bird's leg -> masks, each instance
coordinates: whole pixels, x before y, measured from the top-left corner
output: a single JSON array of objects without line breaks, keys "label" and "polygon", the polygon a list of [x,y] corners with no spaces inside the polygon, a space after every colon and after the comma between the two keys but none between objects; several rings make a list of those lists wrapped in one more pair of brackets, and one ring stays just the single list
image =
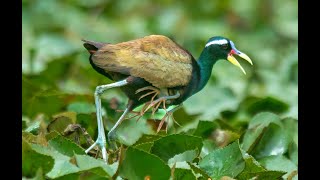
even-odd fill
[{"label": "bird's leg", "polygon": [[127,108],[126,108],[121,116],[116,123],[108,133],[108,144],[112,147],[110,148],[115,149],[117,148],[115,142],[114,143],[115,137],[115,132],[117,131],[115,131],[117,127],[121,124],[124,119],[125,121],[125,116],[129,113],[132,108],[133,102],[134,101],[130,100],[129,101],[127,105]]},{"label": "bird's leg", "polygon": [[[164,116],[159,124],[157,131],[157,133],[159,132],[165,120],[167,119],[168,122],[169,120],[169,119],[171,116],[173,120],[175,123],[175,121],[172,115],[173,115],[174,112],[182,107],[183,104],[182,103],[172,109],[166,112],[165,116]],[[166,131],[167,133],[168,124],[167,122]]]},{"label": "bird's leg", "polygon": [[118,87],[124,86],[128,84],[129,83],[126,78],[125,80],[120,81],[113,83],[105,85],[97,86],[94,95],[95,99],[96,111],[97,120],[98,130],[98,135],[97,140],[84,152],[88,153],[93,147],[98,146],[101,148],[102,152],[102,156],[104,161],[107,161],[106,144],[106,140],[104,128],[102,119],[101,106],[101,100],[100,95],[108,89]]}]

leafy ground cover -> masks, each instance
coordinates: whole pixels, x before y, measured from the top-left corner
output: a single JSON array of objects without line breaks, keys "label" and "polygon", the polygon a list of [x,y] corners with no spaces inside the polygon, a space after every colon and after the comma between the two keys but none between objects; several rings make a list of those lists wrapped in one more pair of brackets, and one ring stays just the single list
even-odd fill
[{"label": "leafy ground cover", "polygon": [[[255,1],[251,0],[235,1],[182,1],[160,1],[141,4],[139,0],[127,1],[109,1],[95,0],[90,2],[79,0],[57,1],[23,0],[22,89],[22,171],[23,179],[103,179],[107,178],[124,179],[284,179],[298,179],[298,104],[297,9],[297,1]],[[111,81],[94,71],[88,61],[88,54],[82,46],[81,38],[114,43],[141,37],[150,34],[163,34],[173,38],[192,53],[197,58],[208,38],[215,35],[222,35],[228,37],[234,41],[238,49],[249,55],[255,66],[250,66],[238,59],[247,72],[246,76],[227,62],[218,62],[213,69],[212,76],[208,84],[203,90],[186,101],[181,109],[173,114],[177,123],[168,122],[168,128],[156,133],[156,128],[165,112],[159,111],[153,119],[149,114],[138,120],[134,119],[126,120],[117,131],[118,152],[109,152],[109,163],[103,162],[100,155],[94,150],[87,155],[84,151],[97,137],[97,128],[93,92],[97,85],[110,83]],[[126,102],[125,95],[115,88],[106,92],[102,100],[104,124],[108,132],[120,116]]]}]

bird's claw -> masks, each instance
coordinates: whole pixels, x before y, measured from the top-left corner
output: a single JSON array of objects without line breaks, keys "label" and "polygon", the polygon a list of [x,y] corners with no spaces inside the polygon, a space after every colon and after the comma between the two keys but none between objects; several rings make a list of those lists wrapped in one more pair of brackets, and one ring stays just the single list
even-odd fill
[{"label": "bird's claw", "polygon": [[148,90],[152,90],[151,91],[147,93],[140,96],[138,100],[142,100],[141,99],[152,94],[154,94],[151,99],[151,101],[153,101],[155,97],[159,95],[160,94],[160,90],[152,86],[147,86],[142,88],[141,88],[137,90],[136,91],[135,93],[137,94],[144,91]]}]

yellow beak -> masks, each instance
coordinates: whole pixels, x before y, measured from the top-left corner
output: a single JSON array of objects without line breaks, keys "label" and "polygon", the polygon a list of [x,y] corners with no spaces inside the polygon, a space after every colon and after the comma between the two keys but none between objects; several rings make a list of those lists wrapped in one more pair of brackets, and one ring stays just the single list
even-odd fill
[{"label": "yellow beak", "polygon": [[231,62],[234,65],[240,68],[245,75],[246,73],[245,71],[240,64],[236,59],[236,58],[231,55],[235,54],[239,56],[250,63],[252,66],[253,64],[250,58],[245,54],[237,50],[236,51],[232,50],[231,53],[230,52],[227,58],[227,60]]}]

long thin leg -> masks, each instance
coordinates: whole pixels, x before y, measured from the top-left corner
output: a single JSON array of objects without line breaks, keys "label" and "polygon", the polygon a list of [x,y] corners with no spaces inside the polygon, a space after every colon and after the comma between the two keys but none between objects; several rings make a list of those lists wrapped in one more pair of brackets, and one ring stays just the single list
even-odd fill
[{"label": "long thin leg", "polygon": [[122,123],[126,116],[130,111],[132,107],[133,101],[129,100],[127,107],[124,111],[123,113],[116,123],[109,132],[108,135],[108,142],[111,147],[112,148],[116,148],[115,146],[116,144],[114,143],[115,137],[116,128]]},{"label": "long thin leg", "polygon": [[128,83],[127,79],[120,81],[110,84],[105,85],[97,86],[94,94],[95,98],[96,111],[97,119],[98,131],[98,135],[97,139],[94,144],[89,147],[85,152],[88,153],[92,148],[96,146],[96,145],[100,147],[102,151],[103,160],[106,161],[107,161],[106,145],[106,140],[103,123],[102,119],[101,106],[101,102],[100,95],[105,91],[108,89],[118,87],[124,86],[128,84]]}]

